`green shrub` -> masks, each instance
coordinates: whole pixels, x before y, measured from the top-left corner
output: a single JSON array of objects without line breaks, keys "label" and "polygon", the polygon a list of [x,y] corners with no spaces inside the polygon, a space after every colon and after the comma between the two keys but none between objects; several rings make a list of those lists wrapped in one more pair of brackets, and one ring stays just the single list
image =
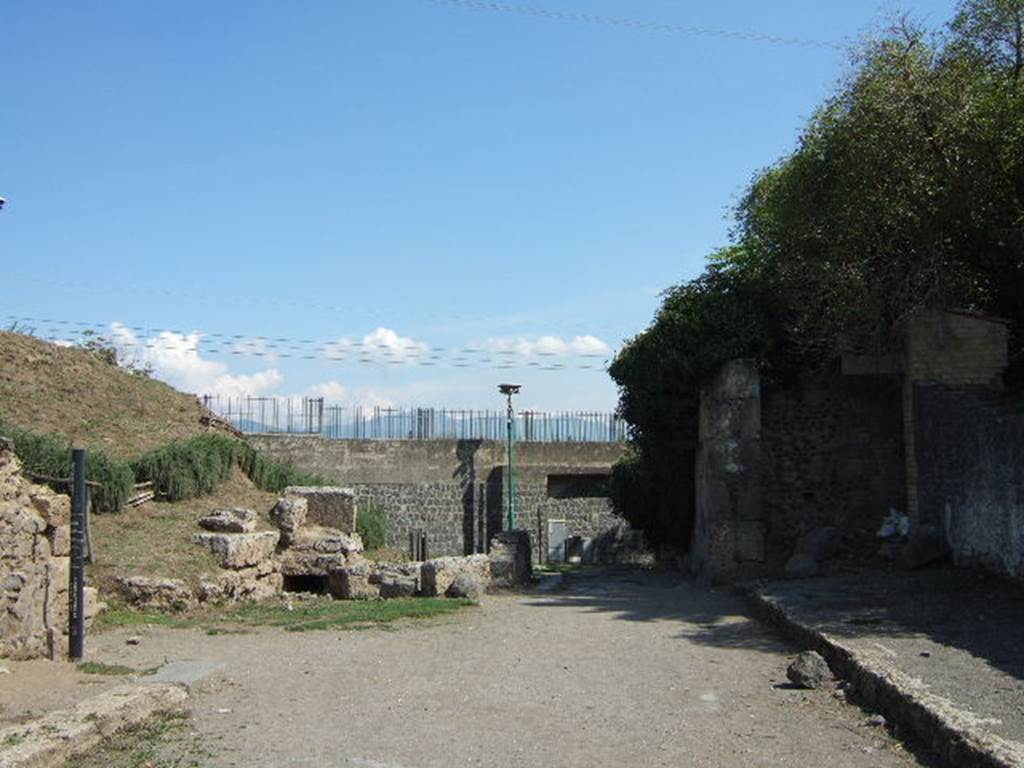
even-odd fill
[{"label": "green shrub", "polygon": [[372,504],[358,511],[357,522],[357,531],[362,539],[364,546],[367,550],[381,549],[387,545],[388,520],[385,510],[381,507]]},{"label": "green shrub", "polygon": [[[12,440],[18,457],[26,473],[56,478],[72,478],[71,445],[65,438],[53,435],[42,435],[14,427],[0,420],[0,435]],[[100,450],[89,450],[87,459],[86,472],[88,481],[100,484],[90,490],[95,512],[117,512],[132,494],[135,478],[132,468],[128,463],[111,458]],[[56,492],[70,493],[69,484],[61,482],[47,482]]]},{"label": "green shrub", "polygon": [[139,482],[152,481],[155,491],[173,502],[213,493],[218,485],[228,478],[232,467],[238,460],[240,444],[235,440],[224,436],[211,434],[185,440],[176,441],[147,453],[132,463]]},{"label": "green shrub", "polygon": [[245,442],[238,442],[238,464],[258,489],[270,492],[279,492],[292,485],[309,486],[329,485],[329,481],[319,476],[299,472],[292,467],[269,458]]},{"label": "green shrub", "polygon": [[[118,512],[132,495],[136,482],[152,482],[155,492],[171,501],[179,501],[210,494],[229,477],[233,466],[238,465],[260,491],[279,492],[289,485],[329,485],[324,478],[299,472],[293,468],[267,457],[245,442],[224,435],[211,434],[174,442],[148,452],[131,462],[117,460],[96,449],[88,452],[87,479],[100,485],[91,489],[93,509],[98,512]],[[53,435],[42,435],[10,426],[0,418],[0,436],[8,437],[14,442],[15,452],[27,473],[57,478],[70,478],[72,473],[71,446],[65,438]],[[70,491],[66,483],[50,483],[55,490],[65,493]]]}]

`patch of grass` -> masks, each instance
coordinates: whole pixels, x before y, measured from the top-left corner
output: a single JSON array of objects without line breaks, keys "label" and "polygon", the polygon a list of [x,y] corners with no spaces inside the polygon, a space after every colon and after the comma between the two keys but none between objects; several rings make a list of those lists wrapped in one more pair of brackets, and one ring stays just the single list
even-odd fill
[{"label": "patch of grass", "polygon": [[423,598],[357,601],[339,600],[323,597],[292,603],[285,600],[209,607],[184,615],[153,614],[120,609],[110,611],[97,619],[97,628],[133,626],[152,624],[176,629],[201,628],[209,635],[240,634],[257,627],[275,627],[291,632],[336,629],[362,629],[387,626],[404,620],[424,620],[448,615],[478,604],[466,599]]},{"label": "patch of grass", "polygon": [[173,628],[187,628],[195,626],[196,622],[193,618],[171,614],[138,611],[127,608],[110,608],[95,618],[93,626],[97,629],[152,625]]},{"label": "patch of grass", "polygon": [[192,768],[202,765],[204,760],[212,756],[202,745],[198,736],[189,732],[189,714],[176,712],[161,714],[142,723],[131,726],[104,740],[97,748],[86,755],[71,759],[64,764],[69,768]]},{"label": "patch of grass", "polygon": [[282,627],[285,631],[298,632],[332,629],[344,629],[389,624],[401,620],[421,620],[453,613],[476,604],[472,601],[463,599],[423,598],[410,598],[389,600],[359,601],[311,600],[290,609],[277,605],[255,604],[244,606],[232,617],[240,623]]},{"label": "patch of grass", "polygon": [[16,746],[24,741],[26,737],[26,733],[22,732],[20,733],[12,733],[7,735],[4,739],[2,743],[3,746],[10,747]]},{"label": "patch of grass", "polygon": [[143,670],[138,670],[128,666],[107,664],[100,662],[89,661],[79,663],[76,668],[81,672],[85,674],[112,676],[134,675],[136,674],[145,676],[154,674],[160,667],[155,667]]}]

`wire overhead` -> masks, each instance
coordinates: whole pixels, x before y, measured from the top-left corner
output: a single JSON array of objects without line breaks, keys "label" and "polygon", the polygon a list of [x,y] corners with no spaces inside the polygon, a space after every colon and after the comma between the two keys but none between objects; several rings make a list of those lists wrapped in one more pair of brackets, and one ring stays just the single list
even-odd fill
[{"label": "wire overhead", "polygon": [[566,22],[606,26],[677,35],[714,37],[751,42],[819,49],[845,50],[846,46],[841,43],[758,33],[682,25],[584,13],[560,11],[534,6],[482,0],[427,0],[437,5],[449,6],[473,10],[488,11],[526,16]]}]

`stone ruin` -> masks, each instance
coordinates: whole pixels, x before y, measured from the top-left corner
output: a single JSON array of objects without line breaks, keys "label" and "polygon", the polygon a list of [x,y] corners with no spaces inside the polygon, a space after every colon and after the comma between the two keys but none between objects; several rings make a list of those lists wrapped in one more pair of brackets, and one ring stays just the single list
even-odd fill
[{"label": "stone ruin", "polygon": [[[66,634],[68,630],[71,502],[69,497],[28,481],[22,476],[21,467],[10,443],[0,437],[0,657],[26,659],[42,657],[58,658],[66,652]],[[102,607],[95,589],[86,586],[84,609],[88,623]]]},{"label": "stone ruin", "polygon": [[183,610],[204,602],[229,602],[267,599],[284,591],[328,594],[339,599],[380,599],[415,596],[476,598],[489,587],[509,587],[529,581],[532,574],[529,535],[523,532],[500,533],[493,541],[491,554],[436,558],[425,562],[379,563],[363,557],[363,542],[356,530],[357,508],[352,490],[328,487],[288,487],[269,513],[269,521],[277,530],[257,530],[260,516],[248,509],[215,510],[198,521],[203,531],[194,535],[194,542],[216,556],[222,572],[202,578],[194,591],[181,580],[140,577],[122,578],[120,583],[126,600],[138,607],[161,610]]}]

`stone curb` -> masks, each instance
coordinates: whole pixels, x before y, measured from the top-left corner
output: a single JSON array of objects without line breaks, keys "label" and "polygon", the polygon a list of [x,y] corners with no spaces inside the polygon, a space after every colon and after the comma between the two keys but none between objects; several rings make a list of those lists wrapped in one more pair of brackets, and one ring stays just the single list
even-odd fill
[{"label": "stone curb", "polygon": [[799,646],[816,651],[824,657],[835,675],[849,681],[858,695],[866,704],[879,710],[891,721],[911,731],[947,763],[958,768],[1024,768],[1024,746],[985,731],[980,718],[958,707],[949,700],[930,692],[922,681],[901,671],[882,656],[849,647],[837,639],[798,622],[790,616],[779,602],[752,589],[743,589],[743,593],[747,598],[757,618],[775,627]]},{"label": "stone curb", "polygon": [[29,723],[0,727],[0,768],[47,768],[64,764],[69,758],[92,749],[103,739],[128,726],[140,723],[157,713],[179,710],[188,697],[186,686],[172,683],[132,683],[119,686],[83,701],[71,709],[53,712]]}]

